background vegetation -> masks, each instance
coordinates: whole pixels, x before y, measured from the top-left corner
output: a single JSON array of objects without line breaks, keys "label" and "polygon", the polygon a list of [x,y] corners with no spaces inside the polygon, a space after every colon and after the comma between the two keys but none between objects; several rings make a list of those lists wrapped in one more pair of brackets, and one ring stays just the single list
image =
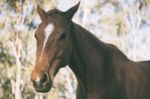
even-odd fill
[{"label": "background vegetation", "polygon": [[[34,33],[37,27],[40,22],[40,17],[37,15],[36,8],[38,2],[46,11],[52,8],[57,8],[63,11],[67,10],[78,2],[77,0],[1,0],[0,3],[0,99],[75,99],[76,86],[77,82],[72,72],[68,67],[64,68],[60,71],[55,79],[53,87],[51,91],[47,94],[38,94],[33,90],[32,84],[30,80],[31,72],[33,68],[35,60],[35,51],[36,47],[35,44]],[[90,31],[95,35],[102,41],[114,44],[120,48],[130,59],[135,60],[146,60],[150,59],[150,52],[149,54],[150,46],[150,9],[150,0],[81,0],[80,8],[74,17],[73,21],[81,25]]]}]

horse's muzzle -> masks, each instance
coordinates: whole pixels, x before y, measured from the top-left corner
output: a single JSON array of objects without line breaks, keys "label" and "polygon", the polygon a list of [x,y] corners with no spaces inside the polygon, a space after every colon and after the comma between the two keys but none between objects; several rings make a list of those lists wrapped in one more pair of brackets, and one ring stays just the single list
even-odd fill
[{"label": "horse's muzzle", "polygon": [[40,77],[38,80],[32,80],[33,84],[34,87],[37,92],[41,92],[44,93],[48,92],[51,88],[52,84],[51,80],[49,78],[48,73],[44,72]]}]

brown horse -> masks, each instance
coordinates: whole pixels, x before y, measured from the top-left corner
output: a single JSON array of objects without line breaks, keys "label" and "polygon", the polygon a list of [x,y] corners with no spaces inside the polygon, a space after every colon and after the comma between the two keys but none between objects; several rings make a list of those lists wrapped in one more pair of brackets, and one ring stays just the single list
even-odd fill
[{"label": "brown horse", "polygon": [[79,25],[71,21],[72,18],[79,6],[79,3],[73,7],[66,12],[62,12],[56,9],[50,10],[46,13],[38,4],[37,11],[40,16],[42,21],[37,30],[35,34],[35,37],[37,41],[37,46],[36,61],[34,69],[32,73],[32,79],[33,85],[36,91],[41,92],[48,92],[51,88],[53,80],[59,69],[67,65],[68,65],[74,73],[77,79],[78,83],[76,98],[79,99],[150,99],[150,61],[134,62],[130,60],[116,47],[110,44],[106,44],[98,39],[88,31]]}]

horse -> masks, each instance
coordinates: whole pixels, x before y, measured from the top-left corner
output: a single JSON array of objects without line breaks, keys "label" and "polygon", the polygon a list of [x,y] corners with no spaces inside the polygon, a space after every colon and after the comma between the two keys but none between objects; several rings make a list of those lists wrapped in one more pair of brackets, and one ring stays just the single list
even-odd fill
[{"label": "horse", "polygon": [[53,9],[46,11],[41,8],[39,4],[37,6],[37,11],[42,21],[35,33],[36,43],[37,41],[36,61],[31,76],[31,80],[33,83],[34,89],[38,92],[44,93],[49,92],[53,83],[53,79],[60,69],[68,65],[75,75],[78,83],[77,88],[76,95],[76,99],[150,99],[150,61],[143,61],[135,62],[131,60],[122,52],[114,45],[103,42],[96,37],[90,32],[81,26],[73,22],[72,18],[77,11],[80,3],[79,3],[72,7],[68,10],[63,12],[57,9]]}]

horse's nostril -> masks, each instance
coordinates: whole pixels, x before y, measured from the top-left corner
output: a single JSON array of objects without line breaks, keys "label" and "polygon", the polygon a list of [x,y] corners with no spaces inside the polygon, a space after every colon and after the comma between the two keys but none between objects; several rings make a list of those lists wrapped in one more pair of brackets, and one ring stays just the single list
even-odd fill
[{"label": "horse's nostril", "polygon": [[49,80],[48,73],[44,72],[41,76],[40,83],[41,81],[42,85],[45,85],[48,81],[49,83]]},{"label": "horse's nostril", "polygon": [[50,79],[49,80],[49,76],[47,72],[45,72],[41,73],[41,75],[39,77],[38,76],[36,80],[32,80],[33,84],[34,87],[37,92],[48,92],[50,89],[52,85],[52,83]]},{"label": "horse's nostril", "polygon": [[33,84],[35,88],[41,88],[47,86],[47,84],[51,83],[50,82],[48,74],[49,73],[43,72],[39,78],[40,79],[34,80],[33,79]]},{"label": "horse's nostril", "polygon": [[36,88],[40,88],[41,86],[40,81],[33,81],[33,86]]}]

